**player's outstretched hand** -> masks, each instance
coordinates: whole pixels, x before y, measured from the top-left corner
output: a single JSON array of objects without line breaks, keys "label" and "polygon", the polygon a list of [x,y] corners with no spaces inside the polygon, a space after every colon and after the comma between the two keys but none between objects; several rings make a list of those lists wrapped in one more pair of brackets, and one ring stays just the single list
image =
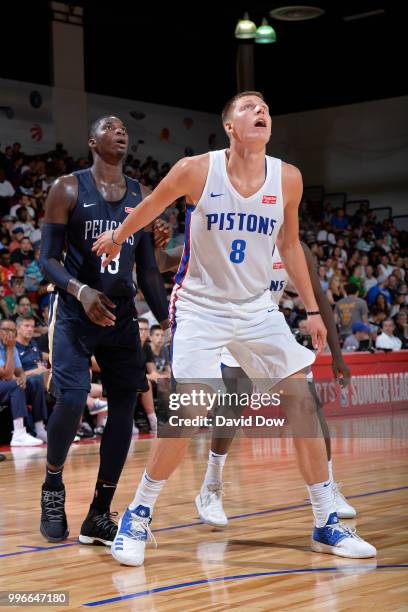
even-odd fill
[{"label": "player's outstretched hand", "polygon": [[105,294],[89,287],[85,287],[81,293],[80,297],[80,301],[87,315],[92,322],[101,326],[114,326],[116,319],[115,315],[106,307],[115,308],[116,306]]},{"label": "player's outstretched hand", "polygon": [[312,315],[307,318],[307,321],[309,333],[311,335],[313,347],[317,350],[317,354],[323,351],[326,344],[327,331],[322,319],[320,315]]},{"label": "player's outstretched hand", "polygon": [[161,219],[157,219],[154,223],[153,229],[155,248],[165,248],[170,240],[172,236],[172,228],[170,224],[165,221]]},{"label": "player's outstretched hand", "polygon": [[94,244],[91,251],[96,252],[97,257],[106,254],[102,262],[102,266],[105,267],[118,255],[121,249],[121,245],[116,245],[112,240],[112,230],[108,230],[99,235]]}]

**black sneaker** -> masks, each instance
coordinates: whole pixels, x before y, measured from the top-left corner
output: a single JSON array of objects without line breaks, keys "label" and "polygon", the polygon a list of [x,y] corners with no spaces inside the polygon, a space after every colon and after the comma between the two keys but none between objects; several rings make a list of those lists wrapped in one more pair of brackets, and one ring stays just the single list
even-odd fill
[{"label": "black sneaker", "polygon": [[69,531],[64,507],[65,501],[65,487],[59,490],[54,490],[47,488],[45,482],[42,487],[41,506],[42,512],[41,517],[40,530],[43,536],[50,542],[59,542],[67,538]]},{"label": "black sneaker", "polygon": [[90,509],[86,518],[82,525],[79,537],[79,541],[84,544],[90,544],[110,546],[115,538],[118,528],[117,524],[113,519],[119,516],[117,512],[112,513],[108,511],[102,514],[98,510]]},{"label": "black sneaker", "polygon": [[77,432],[77,436],[78,436],[82,439],[95,439],[96,437],[92,429],[88,423],[87,422],[83,422],[80,426]]}]

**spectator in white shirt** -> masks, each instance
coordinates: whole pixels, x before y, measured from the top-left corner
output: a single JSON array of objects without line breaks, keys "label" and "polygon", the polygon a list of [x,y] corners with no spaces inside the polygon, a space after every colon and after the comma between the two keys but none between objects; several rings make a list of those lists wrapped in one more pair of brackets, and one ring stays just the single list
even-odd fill
[{"label": "spectator in white shirt", "polygon": [[385,255],[381,257],[381,262],[378,266],[377,270],[379,276],[383,276],[387,278],[391,275],[394,269],[394,266],[390,265],[389,260],[389,256]]},{"label": "spectator in white shirt", "polygon": [[364,284],[365,292],[367,293],[373,286],[377,285],[377,280],[374,276],[374,270],[372,266],[371,265],[367,265],[365,271],[365,279]]},{"label": "spectator in white shirt", "polygon": [[0,170],[0,197],[13,197],[15,193],[15,191],[12,185],[6,178],[5,172],[1,167]]},{"label": "spectator in white shirt", "polygon": [[392,351],[397,351],[401,349],[402,343],[400,339],[393,334],[395,327],[394,322],[390,319],[384,319],[382,327],[382,333],[377,337],[376,342],[376,348],[378,349]]}]

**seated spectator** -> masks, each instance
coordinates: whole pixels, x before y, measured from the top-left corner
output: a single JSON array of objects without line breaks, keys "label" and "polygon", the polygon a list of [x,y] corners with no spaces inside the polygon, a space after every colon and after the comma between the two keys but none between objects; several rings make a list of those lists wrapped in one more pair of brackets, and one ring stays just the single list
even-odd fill
[{"label": "seated spectator", "polygon": [[328,289],[329,284],[326,275],[326,269],[325,265],[319,265],[318,273],[319,275],[320,284],[322,288],[322,289],[325,293]]},{"label": "seated spectator", "polygon": [[390,305],[388,304],[384,294],[380,293],[379,293],[376,298],[373,305],[374,306],[379,310],[383,311],[388,317],[388,315],[390,311]]},{"label": "seated spectator", "polygon": [[345,290],[346,288],[347,297],[340,300],[336,303],[334,312],[335,314],[335,319],[339,326],[339,332],[340,338],[344,340],[348,336],[352,333],[352,324],[360,320],[366,323],[368,320],[368,308],[366,302],[362,299],[358,297],[358,286],[350,283],[346,285]]},{"label": "seated spectator", "polygon": [[401,349],[408,349],[408,315],[405,310],[399,312],[394,319],[395,323],[395,328],[394,335],[401,340],[402,344]]},{"label": "seated spectator", "polygon": [[15,269],[14,266],[11,262],[11,255],[9,250],[5,248],[0,251],[0,279],[1,285],[5,287],[9,285],[15,273]]},{"label": "seated spectator", "polygon": [[335,215],[332,216],[330,220],[330,225],[336,229],[338,230],[342,230],[347,229],[347,228],[349,224],[349,218],[345,215],[345,211],[341,208],[337,208],[335,212]]},{"label": "seated spectator", "polygon": [[0,319],[5,319],[9,318],[9,314],[6,302],[4,301],[5,293],[5,288],[3,284],[0,284]]},{"label": "seated spectator", "polygon": [[382,323],[387,317],[386,313],[375,306],[373,306],[370,311],[368,322],[370,328],[370,332],[374,340],[380,332],[381,334],[381,329]]},{"label": "seated spectator", "polygon": [[[24,373],[16,347],[16,327],[14,322],[4,319],[0,324],[0,403],[6,403],[10,405],[13,421],[13,432],[10,446],[38,446],[47,440],[44,423],[47,413],[44,388],[39,385],[33,385]],[[24,425],[24,418],[28,416],[27,403],[31,405],[34,424],[37,437],[30,436]]]},{"label": "seated spectator", "polygon": [[12,238],[12,234],[11,234],[13,227],[14,222],[14,218],[10,215],[6,215],[1,218],[0,236],[0,240],[2,244],[6,247],[11,243]]},{"label": "seated spectator", "polygon": [[352,324],[352,334],[346,337],[342,346],[342,350],[347,351],[369,351],[371,348],[371,340],[369,335],[370,331],[370,327],[362,321],[358,321]]},{"label": "seated spectator", "polygon": [[48,381],[48,376],[50,372],[47,367],[46,363],[47,359],[40,350],[34,337],[35,322],[31,315],[18,316],[16,321],[17,327],[17,337],[16,346],[23,369],[27,377],[36,378],[42,383],[45,389]]},{"label": "seated spectator", "polygon": [[27,292],[36,292],[39,290],[40,284],[44,277],[39,264],[40,250],[38,246],[34,251],[34,260],[29,263],[25,268],[24,275],[24,282]]},{"label": "seated spectator", "polygon": [[294,311],[294,303],[291,299],[286,299],[281,302],[281,309],[283,314],[284,314],[287,324],[292,328],[297,315]]},{"label": "seated spectator", "polygon": [[402,341],[396,336],[394,334],[395,325],[392,319],[384,319],[382,326],[382,333],[377,337],[376,342],[376,348],[381,350],[388,351],[397,351],[401,349],[402,345]]},{"label": "seated spectator", "polygon": [[330,303],[333,307],[338,301],[347,296],[340,278],[339,276],[333,276],[329,282],[327,292],[326,290],[326,295]]},{"label": "seated spectator", "polygon": [[365,276],[364,285],[365,293],[367,294],[369,290],[373,287],[377,285],[377,279],[373,276],[374,272],[374,270],[372,266],[371,265],[367,265],[365,271]]},{"label": "seated spectator", "polygon": [[377,272],[378,276],[382,276],[386,278],[390,276],[393,272],[394,266],[390,264],[390,260],[388,256],[384,254],[381,258],[381,262],[378,266]]},{"label": "seated spectator", "polygon": [[392,298],[390,293],[388,290],[388,278],[381,276],[383,277],[378,277],[377,281],[377,285],[373,286],[368,292],[366,298],[367,301],[370,306],[374,304],[378,295],[383,294],[387,302],[391,305]]},{"label": "seated spectator", "polygon": [[164,333],[160,326],[161,325],[153,325],[150,329],[150,347],[153,355],[153,359],[157,370],[162,377],[170,377],[171,372],[170,367],[170,362],[168,350],[163,344],[164,337]]},{"label": "seated spectator", "polygon": [[398,292],[400,281],[395,273],[393,272],[388,278],[388,285],[387,289],[391,296],[391,303],[394,303],[396,299]]},{"label": "seated spectator", "polygon": [[307,321],[304,319],[300,319],[298,322],[298,329],[294,333],[296,339],[298,343],[307,348],[311,350],[314,350],[312,339],[308,330]]},{"label": "seated spectator", "polygon": [[359,297],[364,297],[365,293],[363,273],[362,266],[359,264],[352,266],[351,275],[348,280],[348,282],[357,285],[359,289]]},{"label": "seated spectator", "polygon": [[26,237],[23,237],[18,248],[13,251],[11,255],[11,263],[13,264],[17,263],[25,267],[34,260],[34,252],[30,239]]},{"label": "seated spectator", "polygon": [[146,364],[146,375],[149,385],[149,391],[140,394],[141,402],[149,423],[150,429],[153,433],[157,433],[157,419],[154,406],[153,387],[153,383],[157,383],[160,376],[156,368],[148,340],[149,334],[149,323],[147,319],[139,317],[138,321],[139,325],[139,333],[143,352],[144,352]]},{"label": "seated spectator", "polygon": [[26,208],[22,207],[19,207],[16,212],[17,220],[14,227],[20,227],[24,230],[24,234],[27,238],[34,231],[35,227],[34,222],[30,216]]},{"label": "seated spectator", "polygon": [[17,299],[22,296],[26,294],[25,290],[24,281],[23,277],[13,276],[9,284],[9,291],[4,299],[7,305],[8,310],[11,316],[16,312]]},{"label": "seated spectator", "polygon": [[11,207],[9,214],[14,217],[18,218],[17,214],[17,210],[21,208],[26,210],[28,214],[28,221],[35,218],[35,212],[34,208],[30,205],[31,201],[28,195],[20,194],[18,197],[18,202]]},{"label": "seated spectator", "polygon": [[316,238],[318,243],[324,243],[328,242],[329,244],[333,245],[337,242],[336,241],[334,233],[330,230],[330,224],[328,223],[324,223],[322,229],[317,233],[317,237]]},{"label": "seated spectator", "polygon": [[12,184],[6,179],[6,175],[4,169],[0,167],[0,215],[4,215],[8,213],[10,206],[11,198],[15,195],[15,190]]},{"label": "seated spectator", "polygon": [[12,252],[17,249],[19,249],[21,244],[21,241],[24,237],[24,229],[20,226],[15,226],[11,233],[12,235],[12,240],[8,248],[9,248],[10,252]]},{"label": "seated spectator", "polygon": [[371,232],[364,232],[362,237],[357,241],[356,248],[360,251],[366,253],[370,252],[371,250],[374,246],[374,241],[372,238]]}]

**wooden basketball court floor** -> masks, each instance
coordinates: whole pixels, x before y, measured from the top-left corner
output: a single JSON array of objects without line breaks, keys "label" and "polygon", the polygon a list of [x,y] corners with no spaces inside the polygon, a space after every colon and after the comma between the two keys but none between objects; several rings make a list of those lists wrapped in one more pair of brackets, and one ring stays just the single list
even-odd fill
[{"label": "wooden basketball court floor", "polygon": [[[365,560],[344,559],[310,552],[311,512],[304,486],[296,468],[292,441],[288,439],[260,439],[241,436],[234,441],[224,472],[227,483],[224,504],[230,520],[227,528],[221,532],[201,524],[193,501],[205,470],[208,452],[208,438],[202,436],[193,441],[182,465],[167,484],[157,505],[152,526],[159,548],[147,547],[145,567],[134,568],[118,565],[106,548],[79,545],[77,537],[81,523],[87,512],[97,471],[99,443],[92,442],[73,445],[65,469],[68,517],[71,531],[69,539],[58,545],[47,543],[39,533],[39,498],[44,469],[45,448],[18,448],[7,452],[7,461],[0,464],[0,590],[69,591],[69,606],[60,605],[54,609],[147,610],[201,611],[210,610],[333,610],[408,610],[407,481],[408,415],[402,413],[390,419],[387,415],[377,417],[369,437],[356,437],[364,420],[354,420],[348,435],[333,439],[335,479],[343,482],[343,491],[358,510],[357,526],[360,533],[378,548],[378,558]],[[121,511],[132,498],[152,441],[135,437],[112,509]],[[331,429],[345,432],[340,420],[331,419]]]}]

